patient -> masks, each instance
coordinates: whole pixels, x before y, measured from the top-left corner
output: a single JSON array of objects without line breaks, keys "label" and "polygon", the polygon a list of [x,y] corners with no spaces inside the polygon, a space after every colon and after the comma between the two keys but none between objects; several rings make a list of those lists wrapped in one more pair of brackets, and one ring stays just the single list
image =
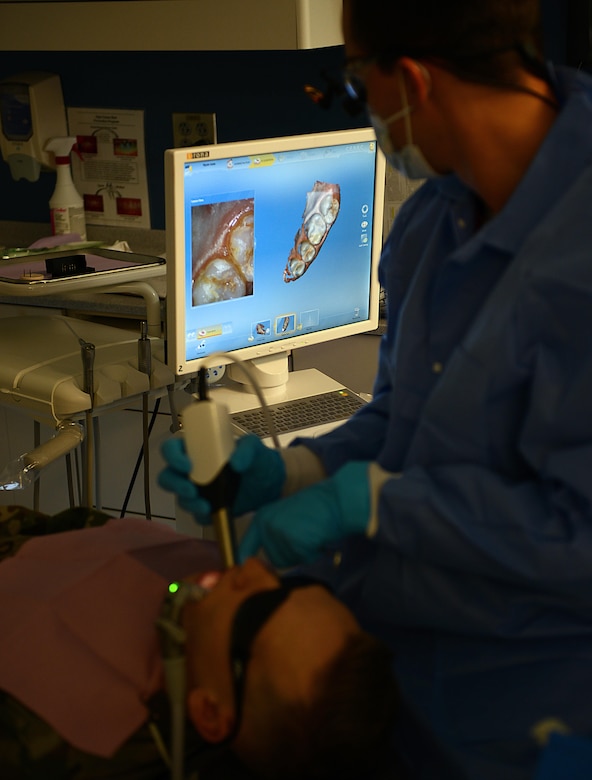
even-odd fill
[{"label": "patient", "polygon": [[[183,578],[212,588],[200,601],[187,602],[181,618],[186,632],[187,686],[186,773],[199,769],[200,778],[355,778],[371,776],[373,761],[382,755],[394,715],[396,697],[387,649],[360,629],[352,614],[323,587],[310,581],[289,588],[255,558],[221,574],[215,545],[177,534],[164,526],[139,519],[112,520],[90,512],[92,527],[47,534],[68,526],[61,518],[37,518],[33,538],[0,564],[0,776],[4,778],[167,778],[166,748],[170,743],[168,710],[156,624],[170,580]],[[5,548],[28,537],[21,524],[3,520],[0,506],[0,532]]]}]

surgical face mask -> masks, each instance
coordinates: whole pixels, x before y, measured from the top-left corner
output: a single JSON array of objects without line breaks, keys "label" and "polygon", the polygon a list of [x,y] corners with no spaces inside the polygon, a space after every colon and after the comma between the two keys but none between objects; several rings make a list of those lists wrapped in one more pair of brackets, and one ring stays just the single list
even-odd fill
[{"label": "surgical face mask", "polygon": [[[403,104],[403,108],[385,120],[369,111],[369,117],[377,138],[377,142],[387,161],[391,166],[409,179],[417,180],[437,177],[437,173],[425,158],[420,148],[413,143],[411,123],[409,116],[412,110],[408,103],[406,90],[403,78],[399,71],[398,76]],[[407,139],[407,143],[399,150],[395,149],[389,131],[389,126],[400,119],[404,119]]]}]

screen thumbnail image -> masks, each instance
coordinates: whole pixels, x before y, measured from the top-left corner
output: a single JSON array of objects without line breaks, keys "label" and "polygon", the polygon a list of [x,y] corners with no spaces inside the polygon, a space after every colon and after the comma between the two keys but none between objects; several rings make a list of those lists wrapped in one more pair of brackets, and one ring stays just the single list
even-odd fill
[{"label": "screen thumbnail image", "polygon": [[252,328],[252,336],[262,338],[260,337],[269,336],[271,332],[271,323],[269,319],[255,322]]},{"label": "screen thumbnail image", "polygon": [[287,315],[282,315],[276,318],[275,323],[275,330],[276,334],[284,334],[289,333],[294,331],[296,322],[295,314],[285,314]]},{"label": "screen thumbnail image", "polygon": [[191,208],[192,232],[192,301],[194,306],[253,295],[254,217],[254,197],[197,205]]}]

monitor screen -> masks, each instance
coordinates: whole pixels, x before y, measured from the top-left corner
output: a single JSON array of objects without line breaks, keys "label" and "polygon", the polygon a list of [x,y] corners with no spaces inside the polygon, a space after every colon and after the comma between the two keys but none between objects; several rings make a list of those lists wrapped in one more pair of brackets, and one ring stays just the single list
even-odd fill
[{"label": "monitor screen", "polygon": [[202,366],[211,366],[214,352],[216,364],[228,362],[219,353],[230,353],[234,358],[254,360],[289,353],[292,349],[374,329],[378,326],[379,289],[377,279],[377,265],[382,243],[385,166],[372,130],[368,128],[169,150],[165,152],[167,265],[167,362],[178,377],[194,373]]}]

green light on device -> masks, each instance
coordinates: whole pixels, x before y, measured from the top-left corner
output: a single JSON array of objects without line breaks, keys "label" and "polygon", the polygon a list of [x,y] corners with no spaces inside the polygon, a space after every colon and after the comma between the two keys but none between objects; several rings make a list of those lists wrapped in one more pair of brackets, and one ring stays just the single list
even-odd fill
[{"label": "green light on device", "polygon": [[169,593],[173,594],[177,592],[178,591],[180,586],[178,582],[172,582],[174,583],[170,583],[168,587]]}]

